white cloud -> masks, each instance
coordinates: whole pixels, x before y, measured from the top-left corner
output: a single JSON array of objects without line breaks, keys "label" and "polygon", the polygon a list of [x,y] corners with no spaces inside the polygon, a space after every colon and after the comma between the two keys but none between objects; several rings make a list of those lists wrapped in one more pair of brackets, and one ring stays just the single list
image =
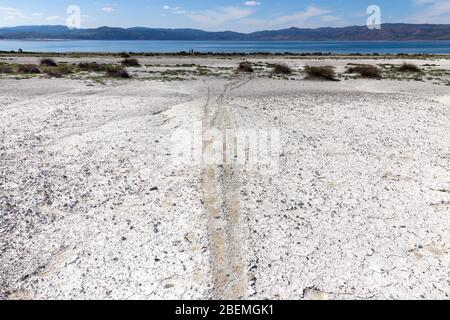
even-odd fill
[{"label": "white cloud", "polygon": [[27,16],[22,13],[19,9],[11,7],[1,7],[0,5],[0,19],[4,21],[11,22],[13,22],[19,20],[27,20],[31,18]]},{"label": "white cloud", "polygon": [[281,25],[286,26],[303,26],[309,19],[317,17],[324,16],[330,13],[329,10],[314,6],[310,6],[304,11],[298,12],[293,14],[279,17],[269,22],[270,25],[275,26]]},{"label": "white cloud", "polygon": [[412,0],[413,4],[416,5],[430,4],[431,2],[431,4],[439,1],[433,0]]},{"label": "white cloud", "polygon": [[196,27],[211,30],[233,30],[245,32],[251,32],[264,29],[279,29],[293,27],[299,27],[312,28],[324,26],[332,26],[334,27],[346,25],[346,21],[342,18],[333,14],[331,10],[312,5],[304,10],[287,15],[276,17],[273,19],[258,18],[253,14],[257,11],[250,7],[236,7],[232,6],[194,12],[189,12],[186,16],[197,23]]},{"label": "white cloud", "polygon": [[62,17],[58,16],[50,16],[46,18],[48,21],[53,21],[64,20]]},{"label": "white cloud", "polygon": [[320,17],[320,20],[324,22],[339,22],[343,20],[339,17],[331,15],[325,15]]},{"label": "white cloud", "polygon": [[257,6],[261,5],[261,2],[255,1],[246,1],[244,4],[244,5],[249,6]]},{"label": "white cloud", "polygon": [[5,12],[20,12],[20,10],[16,9],[17,8],[7,7],[1,7],[0,5],[0,11]]},{"label": "white cloud", "polygon": [[110,7],[105,7],[101,8],[101,11],[106,12],[107,12],[109,13],[114,11],[114,8]]},{"label": "white cloud", "polygon": [[243,9],[236,7],[223,7],[213,10],[207,10],[196,13],[189,14],[189,17],[196,22],[202,25],[207,26],[221,26],[228,22],[239,20],[246,17],[253,15],[254,11],[247,9]]},{"label": "white cloud", "polygon": [[167,5],[165,5],[164,4],[163,9],[169,11],[169,10],[174,14],[185,14],[188,12],[184,10],[180,7],[171,7]]},{"label": "white cloud", "polygon": [[414,5],[418,6],[418,13],[417,13],[411,17],[410,21],[416,23],[449,23],[450,19],[450,0],[412,0]]}]

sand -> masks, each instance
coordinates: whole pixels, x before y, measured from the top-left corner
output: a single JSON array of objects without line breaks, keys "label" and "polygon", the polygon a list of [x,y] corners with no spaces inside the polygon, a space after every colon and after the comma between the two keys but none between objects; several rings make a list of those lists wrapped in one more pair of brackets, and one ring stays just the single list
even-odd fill
[{"label": "sand", "polygon": [[[0,299],[446,299],[450,293],[450,87],[432,82],[354,79],[337,82],[304,81],[299,75],[293,80],[240,74],[231,76],[202,76],[182,81],[169,81],[135,79],[94,84],[78,79],[0,79]],[[241,163],[233,157],[234,138],[214,140],[210,134],[257,130],[257,139],[267,133],[274,146],[269,162]],[[144,58],[143,64],[171,65],[197,63],[214,67],[233,68],[240,59],[158,57]],[[335,65],[338,71],[356,59],[305,60],[281,58],[270,59],[300,68],[305,65]],[[231,155],[199,163],[193,158],[181,160],[186,145],[209,158],[215,155],[214,148]],[[449,60],[417,61],[419,65],[432,63],[450,71]],[[35,57],[19,57],[16,61],[34,63]],[[244,150],[250,162],[252,149],[248,146]],[[376,63],[368,58],[364,63]]]}]

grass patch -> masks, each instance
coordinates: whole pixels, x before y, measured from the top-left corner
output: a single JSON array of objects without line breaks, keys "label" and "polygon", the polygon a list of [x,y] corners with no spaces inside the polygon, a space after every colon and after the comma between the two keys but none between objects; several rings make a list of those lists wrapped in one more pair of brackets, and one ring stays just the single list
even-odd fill
[{"label": "grass patch", "polygon": [[78,68],[83,71],[96,72],[107,71],[108,67],[108,65],[106,64],[100,64],[96,62],[82,62],[78,64]]},{"label": "grass patch", "polygon": [[131,78],[131,77],[127,71],[122,67],[118,66],[113,66],[109,68],[108,69],[106,72],[109,77],[116,78],[128,79]]},{"label": "grass patch", "polygon": [[57,65],[57,64],[53,59],[49,58],[44,58],[40,60],[40,65],[43,66],[52,67],[56,67]]},{"label": "grass patch", "polygon": [[133,58],[128,58],[123,60],[122,59],[121,63],[123,66],[130,67],[140,67],[140,64],[138,60]]},{"label": "grass patch", "polygon": [[352,66],[347,69],[347,73],[354,74],[359,74],[361,77],[366,78],[379,79],[382,77],[382,73],[380,69],[378,67],[370,65],[359,65],[355,66]]},{"label": "grass patch", "polygon": [[240,72],[251,73],[255,72],[254,71],[253,65],[250,62],[246,61],[239,63],[237,71]]},{"label": "grass patch", "polygon": [[8,64],[0,64],[0,74],[8,74],[15,73],[15,71],[13,67],[14,66],[12,66]]},{"label": "grass patch", "polygon": [[397,70],[401,72],[413,72],[417,73],[422,71],[421,70],[417,65],[410,63],[406,63],[406,62],[399,66]]},{"label": "grass patch", "polygon": [[292,70],[288,65],[284,64],[275,64],[273,67],[273,73],[275,74],[279,74],[288,75],[292,74]]},{"label": "grass patch", "polygon": [[73,70],[71,66],[67,65],[59,65],[55,67],[48,67],[43,70],[44,72],[45,73],[51,77],[59,78],[69,74],[73,73]]},{"label": "grass patch", "polygon": [[337,81],[335,72],[333,68],[329,66],[320,66],[316,67],[306,66],[304,70],[307,75],[306,79],[309,80],[322,80],[333,81]]},{"label": "grass patch", "polygon": [[41,73],[41,71],[37,65],[33,64],[24,64],[18,66],[18,73],[27,74],[37,74]]}]

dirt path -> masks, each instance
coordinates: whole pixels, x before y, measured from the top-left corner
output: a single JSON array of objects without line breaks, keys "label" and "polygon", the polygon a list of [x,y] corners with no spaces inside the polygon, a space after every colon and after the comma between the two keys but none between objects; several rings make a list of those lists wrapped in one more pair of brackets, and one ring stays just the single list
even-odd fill
[{"label": "dirt path", "polygon": [[[230,158],[233,150],[228,150],[230,143],[227,139],[227,130],[235,129],[231,113],[227,104],[227,96],[233,89],[246,83],[246,81],[237,81],[226,84],[217,96],[213,95],[211,87],[208,91],[208,98],[205,108],[205,112],[203,120],[203,153],[208,162],[203,172],[204,200],[208,215],[208,228],[210,236],[210,246],[213,266],[214,290],[214,298],[223,299],[241,299],[246,297],[247,278],[242,258],[242,240],[240,211],[239,188],[240,184],[239,175]],[[222,141],[215,139],[216,135],[223,137]]]}]

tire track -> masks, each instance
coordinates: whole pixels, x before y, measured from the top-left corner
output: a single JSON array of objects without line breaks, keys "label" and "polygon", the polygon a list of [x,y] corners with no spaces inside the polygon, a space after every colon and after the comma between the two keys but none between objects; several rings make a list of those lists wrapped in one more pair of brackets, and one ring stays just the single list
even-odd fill
[{"label": "tire track", "polygon": [[223,159],[223,165],[207,163],[203,174],[203,190],[204,202],[208,217],[208,226],[212,263],[214,287],[212,294],[214,299],[245,299],[248,281],[242,257],[242,236],[240,216],[240,202],[239,197],[240,183],[237,172],[231,163],[232,159],[227,159],[228,152],[227,147],[229,143],[226,139],[226,129],[233,129],[233,120],[226,104],[227,97],[232,90],[245,84],[247,81],[227,83],[215,100],[210,87],[208,91],[208,96],[203,119],[203,153],[204,157],[212,158],[217,147],[216,142],[208,133],[210,129],[216,129],[221,132],[223,139],[222,145]]}]

